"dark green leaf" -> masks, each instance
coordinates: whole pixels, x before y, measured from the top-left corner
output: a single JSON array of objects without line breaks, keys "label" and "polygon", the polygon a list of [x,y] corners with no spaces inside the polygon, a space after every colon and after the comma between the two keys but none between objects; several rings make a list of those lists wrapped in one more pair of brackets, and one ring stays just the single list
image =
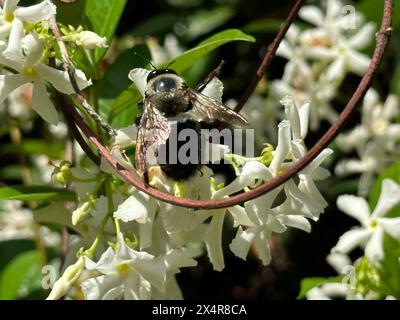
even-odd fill
[{"label": "dark green leaf", "polygon": [[221,26],[229,20],[234,16],[235,12],[233,8],[229,6],[218,6],[210,10],[201,10],[197,11],[192,15],[188,18],[187,27],[185,34],[185,37],[189,39],[194,39],[200,36],[208,33],[220,26]]},{"label": "dark green leaf", "polygon": [[[110,44],[118,25],[121,16],[126,4],[126,0],[86,0],[85,14],[91,26],[91,29],[99,35],[107,38],[108,44]],[[103,57],[107,50],[106,48],[100,48],[95,50],[94,57],[96,62],[100,61]]]},{"label": "dark green leaf", "polygon": [[326,278],[322,277],[306,278],[301,281],[300,288],[300,292],[298,296],[298,299],[303,299],[305,298],[307,293],[313,288],[321,285],[325,283],[328,283],[341,282],[342,278],[341,276],[337,276],[339,277],[334,277]]},{"label": "dark green leaf", "polygon": [[85,1],[76,1],[73,3],[64,3],[59,0],[57,0],[54,2],[57,7],[57,22],[61,23],[64,25],[71,25],[77,27],[83,23],[83,16]]},{"label": "dark green leaf", "polygon": [[[356,6],[356,10],[360,12],[365,16],[367,21],[374,21],[379,29],[383,15],[383,11],[384,5],[383,1],[369,0],[361,0]],[[393,24],[394,28],[400,27],[400,7],[397,5],[394,6]]]},{"label": "dark green leaf", "polygon": [[21,147],[24,153],[28,155],[46,155],[52,158],[62,158],[65,151],[65,145],[60,141],[54,141],[50,143],[42,140],[34,139],[23,139]]},{"label": "dark green leaf", "polygon": [[245,32],[250,33],[275,33],[280,30],[281,24],[284,22],[280,19],[260,19],[258,20],[254,20],[247,24],[242,28]]},{"label": "dark green leaf", "polygon": [[76,197],[75,193],[66,190],[53,188],[49,187],[39,186],[15,186],[11,187],[0,187],[0,200],[8,200],[31,201],[42,201],[46,202],[59,201],[76,201]]},{"label": "dark green leaf", "polygon": [[13,300],[27,295],[31,292],[40,288],[41,278],[40,262],[39,257],[36,251],[28,251],[17,256],[6,266],[0,276],[0,300]]},{"label": "dark green leaf", "polygon": [[151,17],[135,26],[129,33],[129,35],[137,37],[142,37],[156,35],[165,32],[172,29],[173,25],[177,22],[179,18],[177,14],[170,12],[162,13]]}]

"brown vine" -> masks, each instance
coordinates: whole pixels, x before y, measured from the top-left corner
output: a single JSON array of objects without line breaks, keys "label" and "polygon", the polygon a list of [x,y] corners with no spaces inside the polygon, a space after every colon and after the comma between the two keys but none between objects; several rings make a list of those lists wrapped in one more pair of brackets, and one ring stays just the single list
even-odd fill
[{"label": "brown vine", "polygon": [[[118,174],[121,178],[135,187],[139,190],[159,200],[178,206],[197,209],[217,209],[229,207],[254,199],[276,188],[291,178],[302,170],[314,160],[333,140],[343,127],[365,94],[369,87],[374,76],[377,72],[387,47],[392,29],[391,27],[393,12],[393,0],[385,0],[384,7],[384,12],[380,29],[376,36],[377,44],[370,65],[349,102],[343,110],[338,119],[316,144],[311,148],[305,156],[290,168],[282,175],[248,192],[237,195],[227,198],[215,200],[193,200],[176,197],[170,194],[162,192],[146,184],[136,175],[122,167],[106,148],[100,141],[81,116],[74,108],[70,108],[69,111],[76,124],[94,147],[99,151],[102,156]],[[238,105],[238,109],[244,105],[248,98],[254,90],[273,57],[279,45],[279,44],[300,8],[303,1],[298,0],[267,53],[252,83],[246,91]],[[57,25],[52,23],[52,27],[55,35],[57,38]],[[62,42],[58,37],[59,43]],[[70,59],[65,58],[66,62]]]}]

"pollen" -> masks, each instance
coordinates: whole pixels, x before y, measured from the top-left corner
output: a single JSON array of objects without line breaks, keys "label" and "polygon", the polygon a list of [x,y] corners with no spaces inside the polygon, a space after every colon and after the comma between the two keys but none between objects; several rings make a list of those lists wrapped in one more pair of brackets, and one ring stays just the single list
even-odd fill
[{"label": "pollen", "polygon": [[24,71],[25,75],[29,77],[34,77],[38,74],[37,73],[34,68],[30,67],[28,69],[27,67]]},{"label": "pollen", "polygon": [[374,219],[370,222],[370,226],[372,229],[376,229],[378,226],[378,221],[375,219]]},{"label": "pollen", "polygon": [[121,275],[127,275],[131,270],[131,268],[128,263],[120,263],[116,268],[117,272]]},{"label": "pollen", "polygon": [[4,21],[8,23],[14,22],[13,21],[15,16],[14,16],[13,12],[9,11],[7,11],[6,13],[5,11],[4,17]]}]

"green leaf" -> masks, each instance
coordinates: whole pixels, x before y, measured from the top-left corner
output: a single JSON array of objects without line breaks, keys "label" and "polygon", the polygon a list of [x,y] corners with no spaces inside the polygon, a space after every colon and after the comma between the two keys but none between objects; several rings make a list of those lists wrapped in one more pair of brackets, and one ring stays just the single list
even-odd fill
[{"label": "green leaf", "polygon": [[38,209],[34,211],[34,220],[40,224],[44,224],[48,225],[48,224],[60,226],[65,226],[78,233],[83,234],[85,227],[81,225],[75,226],[72,225],[71,212],[65,208],[64,202],[54,202],[49,205],[45,207]]},{"label": "green leaf", "polygon": [[339,276],[335,277],[331,277],[327,278],[321,277],[305,278],[301,281],[300,288],[300,292],[298,296],[298,299],[303,299],[305,298],[307,293],[313,288],[321,285],[325,283],[330,283],[341,282],[342,280],[342,276]]},{"label": "green leaf", "polygon": [[[124,9],[126,4],[126,0],[86,0],[85,14],[91,26],[91,29],[99,35],[107,38],[107,43],[110,44],[113,37],[117,28],[119,21]],[[108,49],[104,48],[99,48],[95,50],[94,56],[95,62],[99,62],[103,57]]]},{"label": "green leaf", "polygon": [[210,52],[221,46],[230,42],[237,41],[242,41],[254,43],[255,42],[255,38],[249,35],[248,35],[237,29],[229,29],[216,34],[203,41],[198,45],[192,49],[187,51],[183,54],[174,60],[174,62],[171,66],[177,73],[182,73],[188,69],[193,63],[201,58]]},{"label": "green leaf", "polygon": [[[382,183],[384,179],[391,179],[400,184],[400,163],[396,163],[381,173],[377,179],[376,179],[369,197],[369,201],[370,207],[372,212],[376,206],[381,193],[381,189]],[[396,217],[400,216],[400,205],[399,205],[390,210],[386,217]]]},{"label": "green leaf", "polygon": [[162,13],[157,15],[152,16],[136,25],[132,30],[128,32],[129,36],[139,37],[143,37],[157,35],[161,34],[166,33],[173,28],[174,24],[179,20],[179,15],[175,13],[171,12]]},{"label": "green leaf", "polygon": [[[361,0],[356,6],[356,10],[362,13],[365,17],[367,21],[374,21],[379,29],[383,15],[383,11],[384,5],[383,1],[369,0]],[[400,26],[400,7],[397,5],[394,6],[393,23],[393,27],[396,28]]]},{"label": "green leaf", "polygon": [[85,1],[76,1],[72,3],[65,3],[59,0],[54,1],[54,3],[57,7],[57,22],[61,23],[64,25],[71,25],[77,27],[83,23],[83,17],[82,12],[84,11],[84,7]]},{"label": "green leaf", "polygon": [[60,141],[53,141],[50,143],[46,141],[35,139],[23,139],[21,147],[23,152],[28,155],[46,155],[51,158],[55,158],[57,159],[62,158],[65,151],[65,145]]},{"label": "green leaf", "polygon": [[[248,35],[237,29],[230,29],[216,34],[205,40],[192,49],[187,51],[175,59],[171,67],[179,74],[183,73],[197,61],[212,51],[221,46],[230,42],[236,41],[255,42],[254,37]],[[133,83],[129,88],[121,93],[112,106],[112,108],[109,121],[118,128],[122,127],[133,122],[135,113],[137,115],[137,104],[142,97]],[[118,115],[125,111],[127,111],[122,120],[122,122],[116,123],[113,121]],[[129,73],[127,69],[125,73]]]},{"label": "green leaf", "polygon": [[218,6],[210,10],[201,10],[197,11],[192,15],[188,18],[187,27],[185,34],[184,34],[186,38],[190,39],[194,39],[200,36],[210,32],[220,26],[221,26],[229,20],[235,15],[234,9],[230,6]]},{"label": "green leaf", "polygon": [[40,288],[41,278],[40,262],[39,257],[36,251],[28,251],[17,256],[10,262],[6,266],[0,276],[0,300],[14,300],[26,296],[31,292]]},{"label": "green leaf", "polygon": [[273,33],[278,32],[280,28],[282,23],[283,23],[283,20],[279,19],[260,19],[258,20],[254,20],[247,24],[242,28],[245,32],[250,33]]},{"label": "green leaf", "polygon": [[48,187],[40,186],[14,186],[10,187],[0,187],[0,200],[8,200],[31,201],[42,201],[46,202],[59,201],[76,201],[76,197],[75,193],[66,190]]},{"label": "green leaf", "polygon": [[397,63],[397,65],[393,74],[390,85],[390,92],[400,97],[400,63]]}]

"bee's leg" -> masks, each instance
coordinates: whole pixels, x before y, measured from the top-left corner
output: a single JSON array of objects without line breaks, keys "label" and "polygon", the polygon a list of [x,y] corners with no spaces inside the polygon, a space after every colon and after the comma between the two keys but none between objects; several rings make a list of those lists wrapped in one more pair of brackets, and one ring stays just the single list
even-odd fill
[{"label": "bee's leg", "polygon": [[143,111],[143,101],[142,101],[138,103],[138,108],[140,111],[141,112],[139,116],[138,114],[135,119],[135,122],[136,126],[139,126],[141,119]]},{"label": "bee's leg", "polygon": [[147,170],[146,170],[143,175],[143,177],[145,184],[149,185],[149,175]]},{"label": "bee's leg", "polygon": [[195,90],[199,92],[203,91],[208,84],[216,77],[220,77],[219,76],[221,73],[223,65],[224,67],[225,62],[223,59],[217,68],[216,68],[212,71],[210,73],[205,80],[198,85],[195,89]]}]

